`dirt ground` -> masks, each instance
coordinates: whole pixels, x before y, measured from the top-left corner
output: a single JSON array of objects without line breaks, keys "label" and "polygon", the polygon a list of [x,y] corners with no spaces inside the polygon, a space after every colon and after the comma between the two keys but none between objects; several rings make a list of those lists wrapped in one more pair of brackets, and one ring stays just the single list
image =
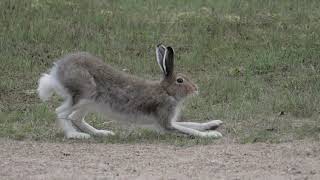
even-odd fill
[{"label": "dirt ground", "polygon": [[190,147],[180,147],[164,144],[106,144],[63,142],[65,143],[50,143],[27,141],[16,141],[4,139],[0,139],[0,179],[300,179],[320,179],[320,142],[307,141],[297,141],[288,143],[276,144],[266,144],[262,143],[250,144],[237,144],[224,142],[211,145],[198,145]]}]

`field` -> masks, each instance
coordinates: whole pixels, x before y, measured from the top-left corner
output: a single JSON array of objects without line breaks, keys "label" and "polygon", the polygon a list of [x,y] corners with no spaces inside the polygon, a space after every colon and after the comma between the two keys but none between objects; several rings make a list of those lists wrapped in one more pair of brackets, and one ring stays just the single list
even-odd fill
[{"label": "field", "polygon": [[[225,136],[229,137],[240,143],[265,142],[282,142],[308,138],[319,139],[320,125],[319,115],[320,87],[320,37],[320,14],[318,1],[283,1],[279,2],[269,1],[175,1],[103,1],[97,0],[80,2],[76,1],[52,0],[41,1],[37,0],[25,1],[4,0],[0,2],[1,13],[0,18],[0,59],[1,65],[0,78],[0,137],[7,137],[15,139],[24,139],[58,141],[63,137],[55,128],[55,117],[54,110],[60,100],[56,98],[48,104],[41,103],[35,91],[40,74],[47,71],[56,59],[69,52],[86,51],[101,57],[118,69],[126,69],[132,74],[151,79],[158,79],[162,76],[155,60],[155,45],[161,42],[174,47],[176,54],[176,69],[189,75],[200,86],[200,95],[187,102],[184,114],[187,118],[203,121],[210,119],[222,119],[225,124],[221,130]],[[160,135],[144,130],[125,132],[114,127],[119,133],[116,137],[96,140],[106,142],[167,142],[178,144],[210,143],[212,140],[192,139],[170,135]],[[110,124],[105,118],[94,115],[88,120],[95,126],[101,128],[109,128]]]},{"label": "field", "polygon": [[[29,163],[33,159],[44,158],[40,155],[27,160],[14,161],[15,157],[20,157],[24,152],[14,148],[20,147],[27,151],[36,151],[29,147],[40,146],[39,153],[72,148],[76,146],[83,147],[87,144],[99,147],[97,154],[108,148],[113,152],[150,147],[152,151],[158,148],[164,152],[175,152],[177,156],[198,150],[209,155],[219,155],[221,161],[228,160],[227,152],[223,151],[225,146],[235,149],[239,148],[243,155],[247,150],[252,161],[259,160],[251,157],[269,155],[277,159],[287,152],[293,156],[299,157],[295,162],[279,160],[279,166],[272,167],[276,175],[288,163],[294,164],[304,160],[305,169],[295,174],[299,180],[305,171],[309,175],[320,174],[306,167],[319,167],[319,163],[320,113],[320,1],[314,0],[303,1],[297,0],[284,0],[280,1],[266,0],[249,1],[225,0],[176,1],[114,0],[107,1],[97,0],[86,1],[66,0],[1,0],[0,5],[0,142],[3,146],[2,155],[13,166],[12,162]],[[209,119],[219,119],[225,122],[219,130],[224,136],[223,140],[204,139],[173,134],[160,135],[154,132],[142,129],[132,130],[121,129],[105,118],[98,115],[91,115],[86,120],[98,128],[115,130],[116,135],[108,138],[97,138],[81,141],[72,141],[64,139],[62,133],[56,128],[54,110],[61,100],[56,96],[48,103],[41,102],[36,92],[38,78],[51,67],[54,61],[67,53],[82,51],[87,51],[102,58],[108,63],[121,70],[125,69],[131,74],[150,79],[160,79],[161,73],[155,59],[155,46],[160,42],[173,47],[176,53],[175,66],[177,70],[190,76],[200,89],[200,94],[186,102],[183,113],[185,117],[203,122]],[[243,176],[235,172],[247,171],[251,167],[265,169],[269,167],[244,164],[238,170],[231,161],[226,161],[230,164],[219,164],[225,168],[235,168],[231,177],[256,177],[255,175]],[[197,154],[199,167],[208,165],[205,156]],[[273,165],[271,159],[259,159],[267,164]],[[0,174],[10,173],[13,169],[0,170]],[[195,169],[186,169],[179,166],[181,172]],[[315,161],[315,165],[308,161],[310,157]],[[61,147],[50,151],[49,147]],[[14,157],[5,154],[12,151]],[[227,172],[220,172],[221,178]],[[241,156],[240,161],[248,162]],[[1,162],[0,166],[10,167]],[[168,166],[177,166],[173,162]],[[286,172],[292,172],[289,166]],[[279,153],[269,154],[274,150]],[[254,171],[258,174],[263,175],[260,171]],[[192,148],[184,151],[184,147]]]}]

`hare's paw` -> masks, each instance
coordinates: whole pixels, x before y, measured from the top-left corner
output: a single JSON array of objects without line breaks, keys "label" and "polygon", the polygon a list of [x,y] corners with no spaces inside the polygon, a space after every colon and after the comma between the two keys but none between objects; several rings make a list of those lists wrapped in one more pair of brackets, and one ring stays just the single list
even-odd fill
[{"label": "hare's paw", "polygon": [[210,125],[215,126],[213,125],[218,126],[219,126],[223,124],[223,121],[219,120],[212,120],[208,122],[207,121],[208,125]]},{"label": "hare's paw", "polygon": [[94,134],[96,136],[108,136],[113,135],[111,136],[115,135],[115,133],[111,131],[105,130],[96,130]]},{"label": "hare's paw", "polygon": [[221,138],[222,136],[222,134],[220,132],[216,131],[205,131],[207,132],[202,132],[200,136],[202,137],[209,138]]},{"label": "hare's paw", "polygon": [[208,122],[207,121],[206,125],[208,128],[206,129],[215,129],[219,127],[219,126],[223,124],[224,123],[220,120],[213,120]]},{"label": "hare's paw", "polygon": [[90,138],[90,135],[85,133],[79,132],[69,132],[65,134],[66,136],[66,138],[71,139],[86,139]]}]

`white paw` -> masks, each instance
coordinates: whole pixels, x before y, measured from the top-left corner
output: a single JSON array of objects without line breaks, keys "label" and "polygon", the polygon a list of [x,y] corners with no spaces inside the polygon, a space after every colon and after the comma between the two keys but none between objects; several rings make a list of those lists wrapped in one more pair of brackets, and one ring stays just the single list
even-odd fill
[{"label": "white paw", "polygon": [[103,130],[96,130],[94,134],[96,136],[105,136],[114,135],[116,134],[111,131]]},{"label": "white paw", "polygon": [[211,138],[221,138],[222,136],[222,134],[220,132],[216,131],[209,131],[205,132],[202,132],[200,136],[202,137]]},{"label": "white paw", "polygon": [[218,120],[211,120],[213,121],[209,121],[208,124],[208,125],[215,126],[219,126],[224,123],[222,122],[224,121]]},{"label": "white paw", "polygon": [[69,139],[86,139],[90,138],[90,135],[85,133],[79,132],[67,132],[65,136]]}]

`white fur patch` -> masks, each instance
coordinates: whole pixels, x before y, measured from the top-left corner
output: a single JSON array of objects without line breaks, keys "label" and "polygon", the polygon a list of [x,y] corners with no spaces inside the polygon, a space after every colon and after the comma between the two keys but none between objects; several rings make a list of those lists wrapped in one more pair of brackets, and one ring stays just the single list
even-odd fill
[{"label": "white fur patch", "polygon": [[182,109],[182,105],[181,104],[183,103],[180,103],[176,108],[173,116],[171,120],[171,122],[177,122],[180,115],[181,109]]},{"label": "white fur patch", "polygon": [[[161,70],[165,73],[166,73],[166,69],[165,62],[164,62],[166,54],[164,54],[163,58],[162,56],[162,63],[160,58],[159,60],[160,55],[160,51],[158,46],[156,49],[156,56],[158,64],[159,65]],[[165,53],[167,50],[166,47],[163,45],[160,46],[165,49]]]},{"label": "white fur patch", "polygon": [[165,64],[166,60],[166,58],[168,50],[166,49],[165,48],[165,52],[162,63],[164,63],[162,65],[164,69],[165,74],[167,74],[166,62]]},{"label": "white fur patch", "polygon": [[155,117],[147,115],[141,113],[135,114],[127,114],[115,112],[108,104],[98,104],[93,101],[87,100],[80,100],[80,101],[76,107],[74,107],[75,109],[80,108],[86,108],[87,111],[93,113],[97,113],[101,114],[109,120],[122,127],[123,128],[127,129],[144,128],[153,130],[159,132],[163,132],[164,128],[160,125]]},{"label": "white fur patch", "polygon": [[163,71],[163,69],[160,62],[159,55],[159,50],[160,49],[156,48],[156,56],[158,64],[159,65],[161,70]]}]

